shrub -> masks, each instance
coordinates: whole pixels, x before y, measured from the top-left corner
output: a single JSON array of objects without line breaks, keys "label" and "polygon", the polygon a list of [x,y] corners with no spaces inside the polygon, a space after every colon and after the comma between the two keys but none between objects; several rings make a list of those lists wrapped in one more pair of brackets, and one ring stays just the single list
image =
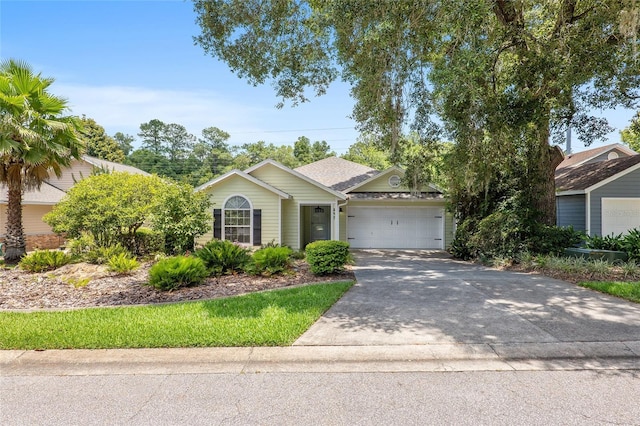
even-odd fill
[{"label": "shrub", "polygon": [[630,230],[625,236],[620,235],[614,236],[613,235],[601,236],[596,235],[587,237],[586,247],[592,249],[620,251],[628,253],[629,259],[640,260],[640,228]]},{"label": "shrub", "polygon": [[628,253],[629,259],[640,260],[640,228],[630,230],[623,238],[622,241],[622,249]]},{"label": "shrub", "polygon": [[468,218],[457,227],[454,239],[449,249],[449,251],[453,257],[465,260],[473,259],[477,254],[474,253],[469,245],[469,239],[476,224],[474,219]]},{"label": "shrub", "polygon": [[201,259],[212,274],[216,276],[243,271],[244,268],[250,260],[249,250],[243,247],[226,240],[212,240],[203,247],[195,252],[195,256]]},{"label": "shrub", "polygon": [[623,240],[621,235],[615,236],[610,235],[602,236],[595,235],[593,236],[589,236],[586,241],[586,247],[590,249],[607,250],[620,251],[624,251],[622,246]]},{"label": "shrub", "polygon": [[108,262],[110,258],[123,254],[128,256],[132,256],[122,245],[118,244],[114,244],[109,246],[103,247],[96,247],[89,251],[85,253],[82,257],[86,262],[94,264],[104,264]]},{"label": "shrub", "polygon": [[257,275],[265,275],[269,276],[279,274],[287,271],[290,265],[290,257],[292,253],[291,249],[287,247],[270,246],[257,250],[253,255],[251,261],[247,268],[247,272]]},{"label": "shrub", "polygon": [[23,257],[19,263],[20,268],[30,272],[40,272],[53,270],[65,265],[71,261],[71,256],[61,251],[55,250],[37,250]]},{"label": "shrub", "polygon": [[317,241],[307,245],[305,250],[307,259],[312,273],[316,275],[322,275],[335,273],[344,270],[344,266],[348,263],[350,257],[349,250],[349,244],[341,241]]},{"label": "shrub", "polygon": [[116,255],[109,258],[108,262],[108,269],[113,272],[120,274],[126,274],[138,268],[140,264],[136,259],[127,253],[120,253]]},{"label": "shrub", "polygon": [[81,258],[89,251],[93,250],[98,247],[93,236],[93,235],[87,232],[82,232],[79,237],[68,240],[66,245],[69,252],[72,256]]},{"label": "shrub", "polygon": [[297,251],[293,251],[290,256],[291,259],[297,260],[301,260],[305,259],[306,254],[305,254],[304,250],[301,250]]},{"label": "shrub", "polygon": [[469,236],[468,246],[471,253],[475,253],[479,256],[490,258],[497,257],[504,257],[513,258],[524,249],[524,238],[527,233],[526,227],[518,216],[512,212],[507,210],[503,211],[496,211],[483,219],[477,224],[476,232]]},{"label": "shrub", "polygon": [[176,256],[161,260],[151,267],[149,274],[149,280],[148,284],[160,290],[166,290],[170,291],[183,287],[198,285],[203,283],[208,274],[207,268],[201,259],[196,257]]},{"label": "shrub", "polygon": [[153,230],[149,228],[140,228],[135,231],[133,238],[124,235],[120,237],[121,242],[129,251],[137,256],[146,256],[164,251],[164,236],[162,232]]},{"label": "shrub", "polygon": [[530,252],[538,254],[547,254],[560,255],[564,253],[564,249],[577,246],[585,241],[586,235],[582,232],[574,230],[572,226],[566,227],[550,226],[541,224],[537,224],[534,230],[534,234],[529,238],[528,243]]}]

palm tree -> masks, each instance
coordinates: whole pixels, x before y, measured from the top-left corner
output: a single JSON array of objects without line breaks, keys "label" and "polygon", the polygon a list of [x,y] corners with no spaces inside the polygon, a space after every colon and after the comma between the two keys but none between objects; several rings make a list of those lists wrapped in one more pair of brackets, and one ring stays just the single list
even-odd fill
[{"label": "palm tree", "polygon": [[72,159],[80,157],[83,145],[78,133],[82,127],[77,117],[61,116],[67,109],[67,103],[65,99],[51,95],[47,90],[54,80],[34,73],[29,65],[20,61],[8,60],[0,63],[0,185],[6,186],[8,193],[7,218],[5,244],[6,248],[4,258],[7,263],[15,263],[25,254],[26,250],[24,231],[22,223],[22,194],[25,189],[38,188],[49,176],[50,171],[60,177],[62,167],[68,166]]}]

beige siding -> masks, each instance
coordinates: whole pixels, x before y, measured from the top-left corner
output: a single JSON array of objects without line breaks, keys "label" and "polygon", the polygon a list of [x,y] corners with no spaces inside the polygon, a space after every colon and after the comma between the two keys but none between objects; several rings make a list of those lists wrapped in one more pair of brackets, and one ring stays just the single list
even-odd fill
[{"label": "beige siding", "polygon": [[44,215],[52,210],[53,206],[47,205],[25,205],[23,208],[23,226],[26,235],[44,234],[53,232],[50,226],[41,220]]},{"label": "beige siding", "polygon": [[301,242],[300,229],[300,205],[306,203],[331,204],[336,202],[336,197],[327,191],[293,175],[273,165],[268,164],[250,173],[253,176],[291,195],[292,199],[282,201],[282,222],[283,236],[282,243],[291,247],[296,250],[300,249]]},{"label": "beige siding", "polygon": [[342,241],[348,242],[347,239],[347,207],[345,206],[341,208],[343,210],[339,215],[339,240]]},{"label": "beige siding", "polygon": [[330,193],[323,189],[293,175],[271,164],[267,164],[249,174],[290,195],[299,202],[320,202],[331,203],[336,201],[336,197]]},{"label": "beige siding", "polygon": [[282,244],[290,247],[296,250],[300,250],[300,240],[299,207],[295,200],[290,199],[288,200],[282,200]]},{"label": "beige siding", "polygon": [[405,185],[401,185],[395,188],[389,185],[388,181],[391,176],[396,175],[400,176],[401,178],[405,175],[402,171],[396,170],[392,170],[385,173],[381,173],[381,174],[377,176],[371,181],[362,186],[355,189],[354,192],[408,192],[409,190]]},{"label": "beige siding", "polygon": [[52,173],[49,182],[54,186],[65,191],[66,191],[74,185],[76,181],[78,181],[91,175],[94,167],[90,164],[81,160],[74,160],[71,164],[71,168],[66,168],[62,170],[62,175],[59,179]]},{"label": "beige siding", "polygon": [[[42,218],[44,215],[52,210],[52,206],[48,205],[23,205],[22,213],[23,215],[23,228],[26,235],[30,235],[49,234],[53,233],[49,225],[43,222]],[[0,235],[5,235],[6,229],[7,205],[5,204],[0,205]]]},{"label": "beige siding", "polygon": [[[261,209],[262,213],[262,242],[266,243],[273,240],[278,243],[282,242],[279,229],[279,209],[280,197],[276,194],[239,176],[232,176],[216,185],[214,189],[204,190],[209,193],[213,205],[212,209],[221,209],[226,199],[231,196],[236,195],[242,195],[248,199],[254,209]],[[213,228],[211,231],[197,239],[197,244],[204,244],[213,238]]]}]

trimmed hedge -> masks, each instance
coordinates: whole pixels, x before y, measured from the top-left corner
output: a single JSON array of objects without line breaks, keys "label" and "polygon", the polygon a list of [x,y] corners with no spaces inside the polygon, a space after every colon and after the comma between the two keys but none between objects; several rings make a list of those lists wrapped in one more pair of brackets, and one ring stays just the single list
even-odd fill
[{"label": "trimmed hedge", "polygon": [[348,262],[350,257],[349,250],[349,244],[341,241],[317,241],[307,245],[305,249],[306,253],[306,258],[312,273],[316,275],[325,275],[343,271],[345,266]]}]

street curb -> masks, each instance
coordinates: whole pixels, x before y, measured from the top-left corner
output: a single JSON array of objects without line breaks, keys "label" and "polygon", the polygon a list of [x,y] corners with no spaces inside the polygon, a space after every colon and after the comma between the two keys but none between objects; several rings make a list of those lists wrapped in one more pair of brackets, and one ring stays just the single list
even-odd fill
[{"label": "street curb", "polygon": [[372,346],[300,346],[278,347],[118,349],[22,351],[0,351],[0,376],[86,375],[153,374],[280,373],[292,373],[402,372],[493,371],[615,370],[640,370],[640,341],[627,342],[532,343],[506,344],[455,344]]}]

